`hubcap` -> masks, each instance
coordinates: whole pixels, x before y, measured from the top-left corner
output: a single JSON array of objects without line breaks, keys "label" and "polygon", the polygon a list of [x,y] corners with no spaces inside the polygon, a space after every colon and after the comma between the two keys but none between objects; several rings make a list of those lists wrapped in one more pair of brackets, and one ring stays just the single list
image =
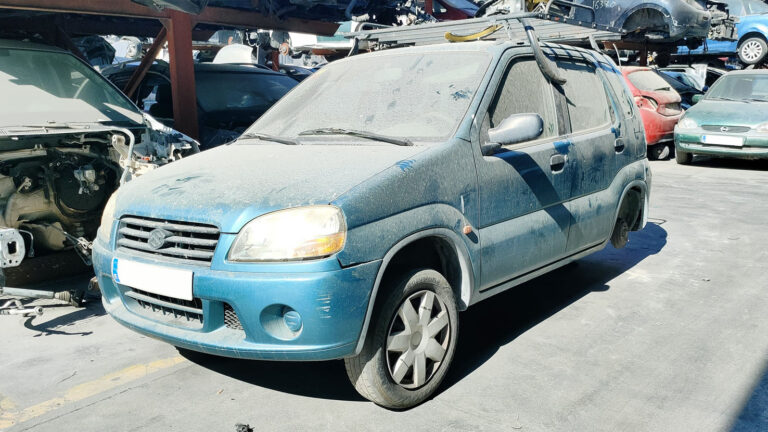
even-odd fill
[{"label": "hubcap", "polygon": [[390,375],[397,384],[405,388],[412,389],[420,387],[427,383],[439,368],[446,354],[450,338],[450,318],[444,303],[432,291],[424,290],[415,293],[408,297],[400,306],[390,325],[386,345],[386,353],[387,363]]},{"label": "hubcap", "polygon": [[745,43],[742,49],[742,55],[746,60],[751,61],[757,60],[761,55],[763,50],[761,44],[756,41],[750,41]]}]

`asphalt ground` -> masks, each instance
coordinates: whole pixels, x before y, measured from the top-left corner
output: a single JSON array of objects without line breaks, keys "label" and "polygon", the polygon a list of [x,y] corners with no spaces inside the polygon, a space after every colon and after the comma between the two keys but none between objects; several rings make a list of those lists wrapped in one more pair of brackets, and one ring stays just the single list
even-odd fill
[{"label": "asphalt ground", "polygon": [[[460,332],[456,358],[437,395],[414,409],[400,412],[386,410],[360,398],[348,382],[342,362],[289,363],[236,360],[186,352],[126,330],[106,315],[98,300],[79,310],[55,301],[36,300],[30,304],[47,306],[44,316],[29,318],[0,316],[0,431],[233,431],[239,422],[258,430],[357,430],[702,431],[768,431],[768,162],[699,160],[692,166],[679,166],[673,161],[654,161],[650,221],[644,230],[632,234],[625,250],[607,249],[478,304],[460,315]],[[57,289],[87,283],[87,276],[53,282]]]}]

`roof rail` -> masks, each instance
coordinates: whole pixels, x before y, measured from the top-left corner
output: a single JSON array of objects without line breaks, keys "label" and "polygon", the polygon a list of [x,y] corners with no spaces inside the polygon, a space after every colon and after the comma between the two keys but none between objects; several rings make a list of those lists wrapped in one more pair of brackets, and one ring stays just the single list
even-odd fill
[{"label": "roof rail", "polygon": [[357,54],[359,41],[364,40],[377,49],[383,49],[397,47],[480,40],[495,40],[528,41],[531,45],[536,62],[544,75],[553,82],[563,84],[565,80],[547,57],[543,53],[539,44],[540,41],[587,46],[593,49],[597,47],[596,41],[615,41],[621,39],[622,34],[619,30],[585,22],[563,23],[563,16],[549,14],[548,10],[552,2],[560,2],[565,0],[550,0],[544,11],[520,12],[477,18],[388,28],[347,33],[346,37],[355,39],[349,55]]}]

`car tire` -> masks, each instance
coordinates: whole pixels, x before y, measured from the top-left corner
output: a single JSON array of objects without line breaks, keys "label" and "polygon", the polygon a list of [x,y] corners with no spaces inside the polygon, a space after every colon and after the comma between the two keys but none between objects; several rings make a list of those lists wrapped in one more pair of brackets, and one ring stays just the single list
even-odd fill
[{"label": "car tire", "polygon": [[381,406],[392,409],[405,409],[418,405],[432,395],[444,378],[454,356],[458,331],[458,312],[453,292],[447,280],[437,271],[430,269],[419,269],[408,274],[400,280],[383,300],[382,304],[375,309],[370,328],[362,349],[358,355],[344,360],[349,379],[363,397]]},{"label": "car tire", "polygon": [[678,149],[677,151],[676,149],[675,159],[677,163],[678,164],[683,165],[687,165],[691,163],[693,159],[693,154],[691,153],[682,151]]},{"label": "car tire", "polygon": [[647,148],[647,156],[649,160],[663,160],[669,157],[669,152],[670,154],[669,148],[667,144],[655,144]]},{"label": "car tire", "polygon": [[738,48],[738,55],[741,62],[748,65],[753,65],[761,62],[765,57],[768,52],[768,45],[764,39],[756,36],[757,37],[751,37],[742,41]]}]

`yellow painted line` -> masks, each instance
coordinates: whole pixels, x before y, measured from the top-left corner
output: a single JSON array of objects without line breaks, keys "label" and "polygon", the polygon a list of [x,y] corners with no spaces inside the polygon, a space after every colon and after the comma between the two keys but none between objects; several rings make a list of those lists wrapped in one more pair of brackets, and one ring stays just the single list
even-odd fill
[{"label": "yellow painted line", "polygon": [[149,363],[134,365],[91,381],[80,384],[66,391],[63,395],[21,410],[17,411],[13,402],[6,398],[0,401],[0,429],[9,427],[43,415],[65,405],[80,401],[134,381],[186,361],[183,357],[177,356],[172,358],[157,360]]}]

